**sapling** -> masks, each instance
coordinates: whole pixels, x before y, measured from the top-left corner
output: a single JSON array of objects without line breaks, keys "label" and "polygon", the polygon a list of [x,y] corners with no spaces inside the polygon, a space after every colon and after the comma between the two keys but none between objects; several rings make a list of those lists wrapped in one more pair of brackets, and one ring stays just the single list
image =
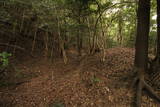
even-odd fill
[{"label": "sapling", "polygon": [[0,74],[2,72],[8,67],[9,63],[9,57],[13,55],[11,53],[3,52],[1,53],[0,54]]}]

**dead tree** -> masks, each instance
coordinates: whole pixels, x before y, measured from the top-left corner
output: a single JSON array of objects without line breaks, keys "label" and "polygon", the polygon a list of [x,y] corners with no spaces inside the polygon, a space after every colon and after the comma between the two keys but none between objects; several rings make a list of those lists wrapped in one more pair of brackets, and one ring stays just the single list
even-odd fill
[{"label": "dead tree", "polygon": [[156,95],[152,88],[145,82],[144,77],[145,72],[146,74],[148,63],[148,39],[149,35],[150,17],[150,0],[139,0],[138,7],[138,11],[137,15],[138,19],[137,28],[136,42],[135,47],[136,48],[135,55],[135,70],[136,70],[138,75],[137,76],[136,82],[137,84],[136,101],[136,107],[141,107],[142,93],[143,90],[145,89],[152,97],[153,98],[159,102],[160,102],[160,98]]}]

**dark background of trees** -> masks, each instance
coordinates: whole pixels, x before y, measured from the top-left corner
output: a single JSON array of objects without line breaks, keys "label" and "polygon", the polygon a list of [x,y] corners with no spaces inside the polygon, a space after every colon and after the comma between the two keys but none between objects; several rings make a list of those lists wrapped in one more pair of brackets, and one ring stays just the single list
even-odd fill
[{"label": "dark background of trees", "polygon": [[[117,0],[108,1],[102,0],[89,0],[86,2],[79,0],[78,1],[72,0],[60,0],[56,1],[48,0],[38,0],[34,1],[30,0],[6,0],[0,2],[0,10],[1,8],[0,16],[0,37],[1,43],[5,43],[19,46],[24,48],[32,54],[36,52],[40,53],[46,57],[62,56],[66,59],[66,54],[65,50],[70,49],[77,49],[77,51],[81,56],[82,50],[88,53],[94,53],[94,50],[98,49],[111,48],[117,46],[130,47],[134,47],[136,30],[136,17],[137,3],[133,1]],[[154,47],[156,39],[156,20],[151,18],[151,29],[149,41],[150,43],[150,48]],[[151,11],[151,17],[155,16],[156,12],[156,4],[153,0],[152,4],[153,4]],[[14,53],[18,49],[9,50]]]}]

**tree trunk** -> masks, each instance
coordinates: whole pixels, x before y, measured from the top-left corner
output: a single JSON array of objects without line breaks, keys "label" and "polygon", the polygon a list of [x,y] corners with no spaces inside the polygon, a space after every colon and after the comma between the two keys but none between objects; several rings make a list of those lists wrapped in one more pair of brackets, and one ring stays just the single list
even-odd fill
[{"label": "tree trunk", "polygon": [[[58,53],[61,53],[65,64],[67,64],[68,60],[65,49],[64,48],[64,42],[61,36],[61,27],[60,23],[61,25],[58,14],[58,10],[56,10],[57,18],[56,16],[57,22],[57,27],[58,33],[59,47],[60,52]],[[56,8],[55,7],[55,9],[56,9]]]},{"label": "tree trunk", "polygon": [[135,66],[138,68],[143,68],[145,71],[147,67],[148,57],[148,41],[149,31],[150,11],[150,0],[141,0],[139,1],[138,14],[137,12],[138,17],[138,21],[137,25],[138,23],[137,30],[136,42],[135,46],[136,50],[135,55]]},{"label": "tree trunk", "polygon": [[122,15],[120,11],[119,15],[118,26],[118,33],[117,38],[120,45],[122,45],[122,26],[123,22],[122,19]]},{"label": "tree trunk", "polygon": [[160,98],[156,95],[152,89],[144,80],[144,74],[146,70],[147,72],[148,60],[148,39],[149,35],[150,19],[150,0],[139,0],[138,7],[138,12],[137,16],[138,18],[138,22],[136,40],[135,49],[136,47],[135,56],[135,69],[138,73],[137,80],[136,80],[138,84],[136,98],[136,105],[137,107],[141,107],[142,93],[143,89],[146,89],[150,94],[150,95],[158,101],[160,102]]},{"label": "tree trunk", "polygon": [[[81,37],[80,32],[80,28],[78,28],[77,33],[77,48],[79,56],[81,56],[81,38],[80,35]],[[80,20],[79,23],[80,25]]]},{"label": "tree trunk", "polygon": [[87,18],[88,31],[89,32],[88,39],[88,45],[89,43],[88,48],[88,54],[90,54],[91,46],[92,46],[91,43],[91,35],[92,35],[90,22],[90,18]]},{"label": "tree trunk", "polygon": [[79,9],[79,15],[78,22],[79,26],[78,24],[77,37],[77,48],[79,56],[81,56],[82,44],[82,35],[80,34],[81,32],[80,33],[81,29],[80,31],[81,27],[80,29],[81,20],[80,15],[81,11]]},{"label": "tree trunk", "polygon": [[157,0],[157,50],[156,57],[157,59],[156,58],[158,66],[160,65],[160,0]]}]

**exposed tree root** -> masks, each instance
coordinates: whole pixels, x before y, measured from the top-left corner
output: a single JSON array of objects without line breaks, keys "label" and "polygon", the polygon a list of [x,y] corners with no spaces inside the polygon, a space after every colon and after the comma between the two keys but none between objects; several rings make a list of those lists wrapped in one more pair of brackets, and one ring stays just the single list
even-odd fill
[{"label": "exposed tree root", "polygon": [[156,101],[160,103],[160,98],[154,91],[151,86],[150,86],[145,82],[144,78],[144,74],[140,72],[139,74],[138,72],[138,80],[137,78],[135,83],[137,83],[137,87],[136,98],[136,107],[141,107],[142,97],[142,91],[144,90],[148,92],[149,96],[156,100]]},{"label": "exposed tree root", "polygon": [[151,86],[149,86],[144,80],[144,89],[148,92],[149,96],[156,100],[156,101],[160,103],[160,98],[155,92]]},{"label": "exposed tree root", "polygon": [[142,94],[143,85],[141,80],[142,79],[138,80],[138,83],[136,95],[136,105],[137,107],[141,107],[141,102],[142,98],[141,100]]}]

